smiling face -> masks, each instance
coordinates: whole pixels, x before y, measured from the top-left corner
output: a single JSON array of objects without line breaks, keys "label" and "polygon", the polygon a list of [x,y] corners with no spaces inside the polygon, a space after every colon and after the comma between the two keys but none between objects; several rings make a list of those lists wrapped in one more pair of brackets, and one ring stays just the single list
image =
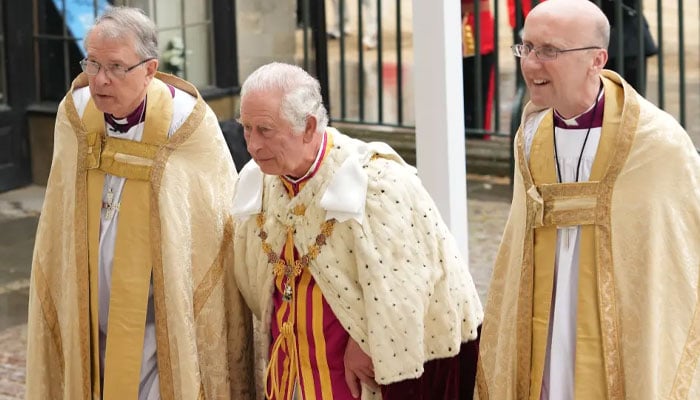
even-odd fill
[{"label": "smiling face", "polygon": [[287,175],[297,177],[301,177],[307,172],[314,160],[320,144],[320,135],[315,132],[316,125],[313,117],[307,118],[306,129],[300,134],[295,134],[291,124],[283,118],[280,109],[282,98],[282,90],[263,90],[247,93],[241,100],[239,120],[243,127],[248,151],[264,173],[271,175]]},{"label": "smiling face", "polygon": [[[599,82],[598,74],[607,60],[607,53],[605,49],[586,50],[561,53],[553,60],[539,60],[534,51],[520,59],[522,73],[529,91],[531,101],[537,106],[554,108],[566,117],[574,116],[586,110],[594,100]],[[591,28],[596,21],[575,12],[550,3],[572,3],[554,0],[542,3],[529,14],[523,29],[523,44],[538,48],[548,46],[562,50],[592,46],[602,46]],[[579,0],[573,3],[586,3]]]},{"label": "smiling face", "polygon": [[[96,75],[88,77],[91,94],[97,108],[101,111],[119,118],[125,117],[138,107],[145,97],[147,88],[157,69],[158,60],[151,60],[127,72],[123,79],[113,76],[102,67]],[[90,33],[86,39],[86,58],[103,66],[118,64],[124,67],[129,67],[142,61],[141,57],[135,52],[134,37],[122,38],[109,38],[102,34],[102,26],[97,26]]]}]

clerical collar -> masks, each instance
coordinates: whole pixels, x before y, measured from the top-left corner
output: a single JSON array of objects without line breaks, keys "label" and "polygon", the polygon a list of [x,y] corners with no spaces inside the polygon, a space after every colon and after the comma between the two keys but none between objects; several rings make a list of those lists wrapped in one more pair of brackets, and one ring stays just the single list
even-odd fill
[{"label": "clerical collar", "polygon": [[327,133],[324,131],[321,144],[314,161],[307,172],[300,178],[296,178],[286,175],[283,176],[285,180],[295,185],[297,185],[303,181],[309,178],[315,174],[320,166],[321,161],[325,155],[327,144]]},{"label": "clerical collar", "polygon": [[124,133],[145,120],[146,98],[144,99],[137,108],[127,116],[123,118],[116,118],[112,115],[104,112],[104,118],[109,130],[113,132]]},{"label": "clerical collar", "polygon": [[[602,126],[604,103],[604,90],[600,90],[597,102],[594,102],[587,110],[580,114],[571,118],[565,118],[558,113],[558,111],[554,110],[554,126],[558,128],[573,129],[585,129],[589,126],[596,127]],[[598,108],[594,107],[596,103],[598,103]]]}]

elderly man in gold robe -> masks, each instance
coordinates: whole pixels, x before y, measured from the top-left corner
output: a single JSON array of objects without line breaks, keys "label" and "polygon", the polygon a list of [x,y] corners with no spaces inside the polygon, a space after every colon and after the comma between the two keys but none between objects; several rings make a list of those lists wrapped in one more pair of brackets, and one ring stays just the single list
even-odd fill
[{"label": "elderly man in gold robe", "polygon": [[232,221],[228,211],[237,175],[215,116],[192,85],[172,76],[158,74],[157,34],[153,22],[138,9],[116,7],[99,17],[85,39],[87,57],[80,62],[84,73],[78,76],[59,107],[55,130],[54,157],[36,239],[31,278],[26,386],[28,399],[253,399],[249,314],[230,276]]},{"label": "elderly man in gold robe", "polygon": [[604,70],[610,28],[604,14],[591,2],[578,0],[550,0],[535,7],[526,19],[522,43],[512,47],[519,60],[532,99],[525,109],[520,130],[516,137],[514,191],[511,211],[496,262],[483,325],[477,379],[479,399],[700,399],[700,372],[697,365],[700,352],[700,158],[685,130],[669,115],[651,104],[615,73]]}]

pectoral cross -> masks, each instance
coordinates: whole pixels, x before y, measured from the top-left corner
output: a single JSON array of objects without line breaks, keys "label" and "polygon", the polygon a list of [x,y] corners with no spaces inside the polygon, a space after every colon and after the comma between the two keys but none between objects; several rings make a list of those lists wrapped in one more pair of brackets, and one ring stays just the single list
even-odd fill
[{"label": "pectoral cross", "polygon": [[119,209],[120,202],[114,203],[114,193],[110,187],[106,195],[106,200],[101,207],[106,210],[105,217],[107,220],[111,220],[114,216],[114,215]]}]

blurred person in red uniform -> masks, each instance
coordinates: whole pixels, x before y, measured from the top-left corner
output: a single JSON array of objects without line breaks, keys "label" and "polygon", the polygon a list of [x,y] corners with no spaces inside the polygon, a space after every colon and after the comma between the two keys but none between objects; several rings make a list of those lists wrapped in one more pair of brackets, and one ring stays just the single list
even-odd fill
[{"label": "blurred person in red uniform", "polygon": [[[495,86],[495,65],[494,20],[488,0],[481,0],[478,7],[479,18],[479,37],[477,38],[475,18],[476,8],[473,0],[461,0],[462,28],[463,80],[465,129],[491,129],[491,119]],[[482,97],[482,125],[477,125],[476,106],[477,94]],[[476,59],[475,55],[477,50],[481,53],[481,79],[477,84],[476,67]],[[479,40],[479,46],[477,46],[476,40]],[[483,136],[488,139],[488,134]],[[478,86],[478,92],[474,90]]]},{"label": "blurred person in red uniform", "polygon": [[[507,4],[508,8],[509,21],[511,28],[521,30],[524,23],[524,19],[527,15],[531,9],[533,5],[531,1],[532,0],[508,0]],[[516,1],[517,1],[520,6],[520,11],[519,15],[516,15]],[[515,42],[521,41],[518,35],[518,40],[515,40]]]}]

